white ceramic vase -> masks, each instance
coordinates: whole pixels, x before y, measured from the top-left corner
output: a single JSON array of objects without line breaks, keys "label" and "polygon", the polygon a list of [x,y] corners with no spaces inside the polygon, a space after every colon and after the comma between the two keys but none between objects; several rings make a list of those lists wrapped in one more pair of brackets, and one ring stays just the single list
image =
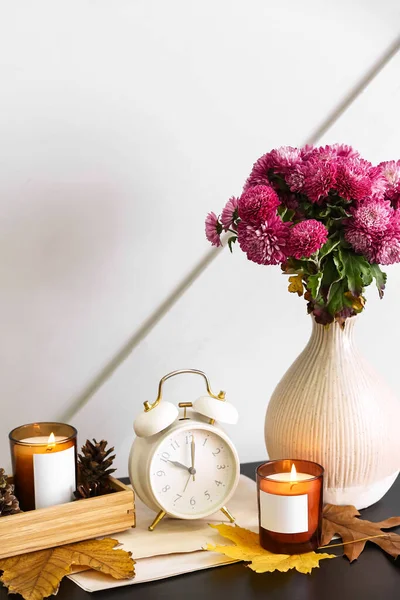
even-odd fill
[{"label": "white ceramic vase", "polygon": [[400,467],[400,403],[378,374],[360,354],[353,340],[354,329],[358,316],[346,320],[344,331],[336,322],[327,327],[313,323],[312,335],[305,349],[288,370],[275,389],[268,406],[265,425],[265,434],[267,449],[270,459],[285,458],[300,458],[314,461],[325,467],[324,488],[324,502],[340,505],[350,504],[362,509],[378,501],[389,489],[397,477]]}]

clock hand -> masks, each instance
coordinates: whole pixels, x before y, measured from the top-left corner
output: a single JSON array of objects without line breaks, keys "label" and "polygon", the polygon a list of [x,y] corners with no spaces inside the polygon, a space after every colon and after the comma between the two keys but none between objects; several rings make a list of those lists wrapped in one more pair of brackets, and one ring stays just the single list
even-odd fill
[{"label": "clock hand", "polygon": [[177,461],[168,460],[170,463],[177,467],[182,468],[188,471],[190,469],[187,466]]},{"label": "clock hand", "polygon": [[194,437],[192,434],[191,451],[191,472],[193,476],[193,481],[195,481],[195,444]]},{"label": "clock hand", "polygon": [[187,487],[192,475],[193,474],[189,473],[189,476],[187,480],[184,488],[183,493],[186,491]]}]

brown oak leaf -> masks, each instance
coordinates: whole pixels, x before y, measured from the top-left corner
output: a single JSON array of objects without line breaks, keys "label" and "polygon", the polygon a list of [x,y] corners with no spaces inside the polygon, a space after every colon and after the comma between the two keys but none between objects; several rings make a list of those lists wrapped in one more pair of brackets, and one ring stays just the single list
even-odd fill
[{"label": "brown oak leaf", "polygon": [[278,571],[285,572],[293,568],[302,573],[310,573],[313,568],[319,567],[319,561],[328,558],[335,558],[335,555],[323,553],[310,552],[299,555],[294,555],[274,554],[266,550],[260,546],[258,534],[238,526],[232,526],[224,524],[218,525],[209,525],[220,533],[220,535],[235,543],[232,545],[215,545],[208,544],[205,549],[211,551],[221,553],[233,559],[249,562],[249,567],[255,572],[260,573]]},{"label": "brown oak leaf", "polygon": [[72,565],[83,565],[112,576],[116,579],[130,578],[134,576],[134,566],[135,562],[131,557],[131,553],[121,549],[113,550],[119,542],[115,540],[109,538],[100,540],[90,540],[46,550],[42,550],[0,560],[0,571],[4,571],[0,580],[8,589],[10,593],[18,593],[26,600],[40,600],[57,593],[60,583],[64,576],[70,574]]},{"label": "brown oak leaf", "polygon": [[323,513],[322,546],[329,544],[335,534],[339,535],[344,543],[344,553],[351,562],[357,559],[364,549],[367,541],[370,541],[378,546],[395,558],[400,554],[400,535],[390,532],[386,533],[381,529],[389,529],[400,525],[400,517],[392,517],[380,522],[375,523],[367,520],[359,519],[360,514],[354,506],[338,506],[326,504]]}]

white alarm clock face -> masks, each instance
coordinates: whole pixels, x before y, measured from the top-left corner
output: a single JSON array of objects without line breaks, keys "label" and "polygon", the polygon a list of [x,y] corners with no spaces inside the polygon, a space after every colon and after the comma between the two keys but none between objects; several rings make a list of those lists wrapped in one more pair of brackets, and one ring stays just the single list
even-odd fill
[{"label": "white alarm clock face", "polygon": [[181,518],[191,519],[206,516],[220,509],[229,499],[236,487],[239,476],[239,460],[235,449],[227,436],[216,427],[191,421],[186,425],[182,425],[163,438],[154,453],[150,465],[150,483],[153,494],[160,507],[169,514]]}]

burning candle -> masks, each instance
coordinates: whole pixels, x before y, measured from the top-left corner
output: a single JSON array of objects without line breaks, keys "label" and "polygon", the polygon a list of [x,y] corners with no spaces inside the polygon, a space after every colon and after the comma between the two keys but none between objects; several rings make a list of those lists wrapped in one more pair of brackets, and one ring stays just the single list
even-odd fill
[{"label": "burning candle", "polygon": [[16,494],[19,499],[21,508],[25,511],[46,507],[71,501],[76,487],[76,430],[72,426],[58,423],[36,423],[16,428],[9,434]]},{"label": "burning candle", "polygon": [[314,550],[319,546],[322,514],[323,468],[316,463],[302,460],[278,460],[267,462],[257,468],[257,480],[259,509],[260,543],[264,548],[272,552],[282,554],[295,554],[307,552]]}]

